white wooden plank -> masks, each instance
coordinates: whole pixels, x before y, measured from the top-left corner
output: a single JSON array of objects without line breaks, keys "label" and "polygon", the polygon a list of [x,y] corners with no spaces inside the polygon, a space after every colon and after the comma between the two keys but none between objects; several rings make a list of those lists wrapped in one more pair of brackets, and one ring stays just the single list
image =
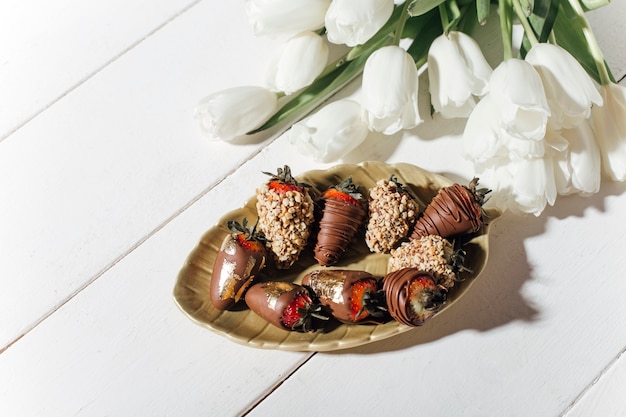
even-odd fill
[{"label": "white wooden plank", "polygon": [[5,1],[0,4],[0,116],[0,140],[92,75],[185,9],[198,0],[176,0],[134,1],[114,0],[103,2],[95,1],[63,0],[57,1],[26,0],[22,1]]},{"label": "white wooden plank", "polygon": [[[228,211],[238,207],[255,190],[251,178],[265,178],[256,164],[239,171],[162,229],[50,317],[0,355],[0,415],[28,417],[104,416],[142,416],[239,415],[266,394],[267,390],[286,376],[310,354],[253,349],[238,345],[193,323],[175,305],[172,292],[177,275],[185,260],[204,232]],[[259,158],[273,165],[273,161]]]},{"label": "white wooden plank", "polygon": [[258,76],[258,68],[245,64],[258,59],[271,46],[270,42],[252,41],[250,33],[231,27],[246,28],[247,22],[241,4],[224,9],[218,2],[206,1],[180,16],[58,102],[0,144],[0,263],[3,269],[0,297],[0,350],[113,263],[123,254],[147,236],[164,221],[259,149],[263,142],[240,145],[206,142],[192,116],[195,103],[206,94],[232,85],[254,83]]},{"label": "white wooden plank", "polygon": [[563,416],[568,417],[591,417],[595,416],[610,417],[618,417],[626,415],[626,398],[624,395],[624,389],[626,386],[626,358],[621,351],[621,355],[616,360],[593,384],[581,399],[575,403],[573,407]]}]

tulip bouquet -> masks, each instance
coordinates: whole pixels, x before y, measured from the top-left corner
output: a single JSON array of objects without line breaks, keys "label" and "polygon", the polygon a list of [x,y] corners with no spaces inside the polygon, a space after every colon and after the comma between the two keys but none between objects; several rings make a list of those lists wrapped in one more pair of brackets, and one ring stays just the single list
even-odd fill
[{"label": "tulip bouquet", "polygon": [[[295,121],[288,133],[290,142],[299,150],[323,163],[338,160],[362,143],[370,131],[389,135],[418,126],[423,121],[418,109],[419,71],[427,71],[431,109],[443,118],[467,118],[461,141],[464,155],[471,160],[482,185],[493,189],[491,203],[514,212],[538,215],[561,194],[591,195],[599,190],[602,171],[613,180],[626,181],[626,88],[616,83],[605,61],[584,13],[607,4],[609,0],[404,0],[245,0],[246,11],[254,34],[282,39],[281,46],[269,62],[265,86],[240,86],[212,94],[200,102],[195,111],[203,131],[209,138],[225,140],[260,131],[286,121]],[[471,33],[490,18],[499,18],[503,50],[502,62],[495,68],[491,67]],[[328,103],[306,119],[301,118],[360,74],[362,78],[360,101],[344,99]],[[330,45],[340,48],[341,55],[330,62]],[[513,36],[519,28],[521,36]]]}]

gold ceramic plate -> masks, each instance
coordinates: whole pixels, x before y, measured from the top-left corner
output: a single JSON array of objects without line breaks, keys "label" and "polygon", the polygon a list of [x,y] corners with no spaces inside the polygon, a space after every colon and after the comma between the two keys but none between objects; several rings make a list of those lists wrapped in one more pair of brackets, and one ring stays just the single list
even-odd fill
[{"label": "gold ceramic plate", "polygon": [[[193,249],[179,274],[174,290],[174,297],[180,308],[194,321],[236,342],[258,348],[298,351],[328,351],[348,348],[387,338],[416,328],[403,325],[394,321],[377,325],[353,325],[339,324],[314,333],[288,332],[269,324],[244,306],[234,311],[221,311],[214,308],[208,296],[214,261],[224,238],[229,232],[226,223],[230,220],[240,221],[245,217],[251,222],[256,221],[256,197],[251,197],[243,207],[227,214],[213,227],[204,234],[197,247]],[[375,185],[376,181],[395,175],[417,197],[421,211],[440,188],[453,184],[448,179],[409,164],[390,165],[378,162],[365,162],[358,165],[339,165],[327,170],[311,171],[297,177],[299,181],[311,184],[315,196],[351,175],[355,184],[367,190]],[[463,247],[466,251],[466,265],[472,272],[462,272],[462,281],[450,290],[448,299],[438,314],[450,307],[468,288],[484,268],[488,253],[488,224],[480,231],[470,237]],[[388,255],[370,253],[362,238],[361,236],[346,252],[342,261],[332,268],[343,269],[364,270],[380,278],[386,274]],[[275,270],[268,266],[259,279],[301,282],[302,277],[311,270],[320,269],[313,257],[311,248],[307,247],[302,253],[298,262],[288,271]],[[500,215],[496,210],[487,211],[489,225]],[[266,177],[259,177],[260,184]]]}]

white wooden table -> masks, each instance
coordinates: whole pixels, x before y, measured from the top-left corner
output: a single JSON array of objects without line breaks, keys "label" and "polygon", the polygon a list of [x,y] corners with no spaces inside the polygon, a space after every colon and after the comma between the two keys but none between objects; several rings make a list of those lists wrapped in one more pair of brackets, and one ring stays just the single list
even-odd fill
[{"label": "white wooden table", "polygon": [[[264,137],[243,146],[205,140],[191,116],[196,102],[208,93],[228,87],[261,82],[260,65],[274,45],[270,41],[252,38],[241,1],[191,0],[61,0],[54,2],[27,0],[0,4],[0,416],[153,416],[308,415],[567,416],[626,416],[626,314],[624,269],[626,184],[604,182],[600,193],[589,198],[561,198],[539,218],[506,215],[492,227],[490,260],[484,272],[461,300],[422,328],[380,342],[333,353],[312,353],[263,350],[236,344],[193,323],[176,306],[171,293],[180,268],[202,234],[225,213],[240,206],[253,193],[264,172],[288,163],[296,173],[327,167],[297,154],[283,136]],[[463,123],[435,119],[409,132],[388,138],[373,135],[345,161],[409,162],[459,181],[471,177],[471,169],[456,150]],[[611,5],[588,15],[617,79],[626,74],[626,3],[616,0]]]}]

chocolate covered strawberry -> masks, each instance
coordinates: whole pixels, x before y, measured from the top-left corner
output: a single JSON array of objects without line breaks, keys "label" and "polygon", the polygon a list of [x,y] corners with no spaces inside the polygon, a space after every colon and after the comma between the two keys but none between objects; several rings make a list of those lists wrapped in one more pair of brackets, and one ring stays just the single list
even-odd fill
[{"label": "chocolate covered strawberry", "polygon": [[317,270],[309,273],[303,277],[302,284],[309,287],[316,295],[320,302],[330,310],[333,316],[344,323],[371,322],[379,322],[383,321],[386,311],[384,295],[379,289],[378,282],[375,277],[364,271],[340,270]]},{"label": "chocolate covered strawberry", "polygon": [[369,202],[369,216],[365,238],[367,244],[372,252],[387,253],[403,238],[409,234],[418,214],[419,207],[407,190],[394,175],[388,180],[379,180],[370,191]]},{"label": "chocolate covered strawberry", "polygon": [[440,308],[446,300],[446,291],[437,285],[432,275],[415,268],[406,268],[387,274],[383,279],[383,290],[385,294],[388,311],[392,318],[401,323],[410,326],[420,326],[438,312]]},{"label": "chocolate covered strawberry", "polygon": [[474,178],[468,186],[457,184],[441,188],[426,208],[414,227],[410,237],[412,239],[431,234],[439,235],[445,238],[466,233],[472,233],[480,230],[484,223],[482,205],[485,201],[485,196],[491,191],[485,188],[477,188],[478,179]]},{"label": "chocolate covered strawberry", "polygon": [[242,295],[265,265],[266,259],[266,251],[263,234],[256,230],[256,223],[252,228],[248,227],[247,219],[243,219],[243,224],[231,220],[226,224],[232,232],[225,237],[219,250],[214,263],[210,289],[210,298],[216,309],[223,310],[228,309],[241,299]]},{"label": "chocolate covered strawberry", "polygon": [[323,311],[322,306],[313,300],[305,287],[296,284],[285,282],[261,282],[250,287],[245,296],[245,300],[250,309],[270,323],[284,330],[305,332],[316,331],[321,323],[329,319],[329,315]]},{"label": "chocolate covered strawberry", "polygon": [[323,203],[322,216],[320,221],[316,244],[314,250],[314,256],[320,265],[327,266],[336,264],[354,238],[366,215],[366,211],[363,206],[363,196],[350,177],[337,185],[326,190],[321,197]]},{"label": "chocolate covered strawberry", "polygon": [[256,191],[257,199],[256,207],[259,218],[259,227],[265,235],[267,240],[267,245],[275,261],[277,268],[282,269],[287,269],[297,260],[302,250],[306,246],[310,233],[311,225],[314,220],[314,204],[309,192],[307,184],[300,183],[292,177],[290,169],[286,164],[283,169],[278,168],[277,174],[264,173],[271,176],[271,179]]}]

